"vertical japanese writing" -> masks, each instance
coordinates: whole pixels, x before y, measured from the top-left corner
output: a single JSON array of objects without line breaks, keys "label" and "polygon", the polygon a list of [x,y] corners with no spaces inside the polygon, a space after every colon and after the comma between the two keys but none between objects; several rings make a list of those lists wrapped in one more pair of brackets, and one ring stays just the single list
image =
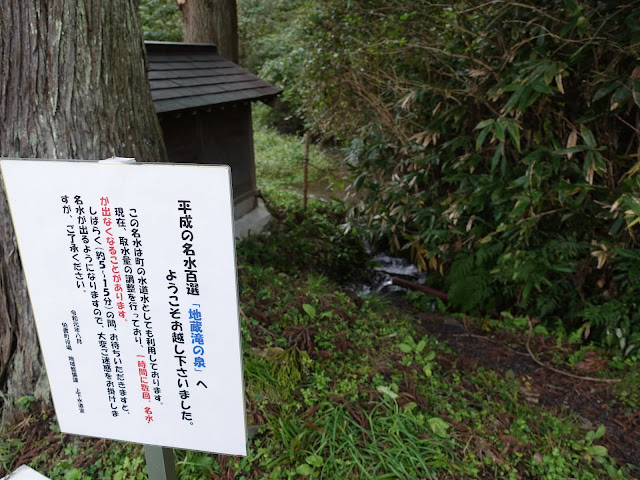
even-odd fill
[{"label": "vertical japanese writing", "polygon": [[122,406],[123,411],[129,413],[128,405],[127,392],[125,380],[123,363],[120,350],[120,341],[118,335],[112,332],[110,335],[110,344],[113,357],[113,361],[115,369],[116,378],[115,379],[117,383],[117,390]]},{"label": "vertical japanese writing", "polygon": [[193,245],[194,235],[192,230],[193,226],[191,213],[192,209],[190,200],[178,200],[178,211],[183,212],[179,219],[179,224],[181,231],[181,238],[184,243],[182,246],[184,258],[183,262],[186,285],[186,293],[189,295],[199,295],[199,286],[197,276],[197,270],[195,252]]},{"label": "vertical japanese writing", "polygon": [[[91,206],[89,208],[91,232],[93,242],[92,244],[96,261],[97,262],[102,281],[102,293],[104,298],[108,298],[109,294],[109,289],[107,288],[106,271],[106,256],[102,245],[101,234],[99,223],[98,211]],[[104,327],[103,311],[101,307],[103,307],[104,299],[102,303],[98,286],[99,281],[94,273],[89,280],[90,295],[93,308],[94,319],[99,326]]]},{"label": "vertical japanese writing", "polygon": [[[200,389],[205,387],[207,363],[211,354],[208,350],[211,332],[207,327],[208,313],[206,299],[199,293],[204,281],[203,272],[198,270],[199,253],[204,250],[200,241],[198,217],[194,215],[195,203],[189,199],[172,201],[177,210],[179,232],[168,239],[174,243],[178,257],[173,268],[165,270],[174,366],[167,385],[162,384],[157,350],[169,331],[156,321],[152,305],[157,288],[153,282],[154,271],[149,263],[155,250],[148,242],[145,231],[156,232],[157,227],[151,224],[147,227],[144,212],[133,205],[119,204],[115,197],[105,193],[90,197],[72,194],[59,197],[65,221],[62,225],[65,234],[64,247],[69,249],[64,261],[69,265],[68,281],[73,280],[79,298],[89,301],[81,306],[72,305],[71,317],[61,321],[66,359],[77,398],[77,408],[81,413],[93,409],[94,404],[83,401],[82,392],[85,368],[80,346],[85,343],[96,345],[100,364],[99,382],[101,386],[98,397],[109,417],[126,417],[129,413],[141,414],[147,424],[156,421],[165,396],[162,387],[170,389],[171,404],[177,405],[175,420],[192,425],[202,420],[196,409]],[[91,335],[83,331],[83,321],[91,321]]]},{"label": "vertical japanese writing", "polygon": [[114,235],[112,226],[113,222],[112,214],[110,204],[109,197],[101,197],[100,199],[102,222],[105,228],[104,232],[106,237],[106,241],[108,248],[109,259],[111,267],[111,276],[113,284],[113,288],[115,293],[116,306],[119,317],[127,321],[124,300],[124,291],[122,285],[122,275],[121,275],[115,236]]},{"label": "vertical japanese writing", "polygon": [[[151,398],[150,390],[148,380],[148,373],[146,359],[145,355],[137,355],[138,374],[140,382],[140,386],[143,400],[150,402]],[[153,421],[153,412],[151,407],[147,406],[144,409],[145,416],[145,420],[149,423]]]},{"label": "vertical japanese writing", "polygon": [[110,404],[112,416],[117,417],[119,414],[115,393],[113,380],[111,359],[109,353],[107,338],[105,333],[99,332],[97,335],[98,343],[101,354],[103,374],[106,380],[106,389],[108,400]]},{"label": "vertical japanese writing", "polygon": [[200,304],[193,304],[191,309],[189,309],[189,315],[191,340],[194,357],[193,366],[196,371],[201,372],[206,366],[204,356],[205,351],[204,348],[205,343],[204,338],[204,334],[202,328],[202,314],[200,310]]},{"label": "vertical japanese writing", "polygon": [[[95,280],[95,274],[93,260],[91,253],[90,241],[87,220],[85,212],[84,202],[80,195],[75,195],[74,198],[76,218],[82,247],[82,252],[84,260],[84,267],[86,278],[89,283],[93,280]],[[86,291],[84,280],[81,280],[83,291]]]},{"label": "vertical japanese writing", "polygon": [[80,413],[85,413],[84,402],[83,402],[81,390],[77,387],[75,392],[77,399],[77,404],[79,412]]},{"label": "vertical japanese writing", "polygon": [[[69,250],[71,254],[75,280],[77,289],[84,289],[84,276],[82,270],[82,264],[80,258],[81,257],[79,245],[76,241],[76,223],[71,223],[66,225],[66,232],[69,242]],[[63,204],[63,213],[68,215],[70,218],[70,222],[75,220],[79,223],[81,218],[85,219],[83,215],[84,211],[82,205],[82,200],[77,196],[74,197],[76,205],[74,212],[78,215],[75,218],[72,213],[72,206],[69,201],[69,197],[65,195],[60,198]]]},{"label": "vertical japanese writing", "polygon": [[[131,321],[132,332],[134,341],[145,354],[138,353],[135,358],[139,381],[141,398],[148,403],[153,399],[158,402],[162,402],[162,392],[160,384],[160,374],[158,370],[156,343],[150,306],[150,296],[139,216],[136,208],[129,208],[127,214],[123,208],[113,208],[113,215],[118,232],[116,242],[115,233],[113,243],[118,247],[124,276],[122,280],[124,285],[122,298],[129,310],[128,317]],[[145,421],[150,424],[153,420],[153,408],[149,405],[143,407]]]},{"label": "vertical japanese writing", "polygon": [[[126,380],[122,360],[120,341],[117,332],[116,309],[120,318],[124,318],[124,304],[118,303],[119,268],[117,256],[110,247],[108,261],[103,247],[100,223],[104,224],[107,243],[111,248],[111,216],[108,196],[100,199],[101,211],[89,205],[87,209],[85,200],[79,195],[73,195],[72,205],[69,196],[63,194],[61,198],[62,212],[71,218],[71,223],[67,225],[66,230],[72,252],[74,277],[77,287],[87,293],[90,301],[94,320],[101,330],[97,334],[96,338],[100,353],[107,400],[113,417],[118,417],[121,412],[129,413]],[[82,345],[81,320],[75,308],[71,313],[76,345]],[[79,382],[76,356],[69,356],[68,360],[74,383]],[[63,327],[67,349],[71,350],[71,333],[68,324],[64,322]],[[85,410],[81,391],[79,387],[76,391],[78,408],[82,414]],[[115,309],[108,280],[113,282],[116,300]]]},{"label": "vertical japanese writing", "polygon": [[146,273],[145,261],[142,238],[140,228],[140,222],[136,208],[129,208],[129,225],[131,228],[131,245],[133,249],[136,278],[138,287],[138,291],[144,325],[144,331],[145,341],[153,389],[154,399],[160,403],[162,400],[162,393],[160,383],[160,374],[158,370],[156,344],[156,340],[154,334],[152,317],[150,309],[150,295]]},{"label": "vertical japanese writing", "polygon": [[185,367],[187,364],[183,323],[182,324],[178,293],[179,289],[176,283],[177,276],[175,271],[170,269],[166,277],[168,284],[167,288],[169,292],[169,311],[171,318],[172,341],[174,349],[174,358],[177,362],[176,373],[177,377],[178,395],[180,399],[181,413],[181,419],[187,421],[193,424],[193,415],[191,411],[188,371]]},{"label": "vertical japanese writing", "polygon": [[72,348],[70,338],[68,325],[66,322],[62,322],[63,334],[65,342],[65,346],[67,350],[72,350]]},{"label": "vertical japanese writing", "polygon": [[238,301],[238,284],[233,228],[231,172],[229,168],[149,165],[118,165],[122,159],[99,161],[26,162],[9,159],[0,160],[0,172],[5,181],[11,217],[20,241],[22,259],[31,294],[43,356],[51,375],[51,396],[56,405],[63,432],[149,445],[159,445],[236,455],[247,455],[246,400],[243,395],[242,342]]},{"label": "vertical japanese writing", "polygon": [[82,343],[82,336],[81,338],[79,319],[75,310],[72,310],[71,312],[73,327],[74,325],[74,329],[76,340],[76,344],[81,345]]},{"label": "vertical japanese writing", "polygon": [[[114,409],[116,393],[119,394],[122,410],[129,414],[128,401],[128,396],[122,359],[120,351],[120,342],[117,332],[117,324],[116,315],[113,311],[113,303],[109,295],[108,283],[105,278],[104,298],[105,308],[107,308],[107,326],[112,330],[109,334],[107,346],[106,334],[100,332],[98,335],[103,357],[103,369],[105,376],[108,396],[111,403],[112,415],[118,417],[118,410]],[[109,270],[109,275],[112,282],[115,300],[115,307],[118,317],[127,321],[122,284],[122,278],[116,245],[115,236],[113,232],[113,216],[111,210],[110,198],[102,196],[100,200],[100,211],[107,250],[105,257],[105,270]],[[108,363],[114,367],[106,369],[105,354],[112,354],[112,360]],[[108,261],[106,258],[108,253]]]},{"label": "vertical japanese writing", "polygon": [[[133,328],[132,332],[136,343],[143,348],[142,331],[140,324],[140,315],[138,307],[134,270],[132,263],[129,240],[126,236],[120,236],[120,242],[123,266],[125,277],[125,282],[127,295],[128,305],[131,317]],[[120,220],[119,216],[120,212],[118,210],[118,223],[120,226]],[[121,213],[124,217],[124,212]]]},{"label": "vertical japanese writing", "polygon": [[68,360],[70,367],[70,368],[72,375],[72,380],[74,383],[78,383],[78,378],[76,365],[74,356],[68,356]]}]

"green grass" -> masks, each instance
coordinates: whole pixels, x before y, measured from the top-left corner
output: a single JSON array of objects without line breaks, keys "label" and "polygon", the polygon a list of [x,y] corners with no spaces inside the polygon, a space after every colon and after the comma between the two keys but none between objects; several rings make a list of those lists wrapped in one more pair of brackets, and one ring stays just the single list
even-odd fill
[{"label": "green grass", "polygon": [[[253,112],[254,116],[254,149],[256,165],[256,175],[258,187],[262,189],[274,190],[280,187],[301,189],[303,181],[303,163],[305,155],[305,138],[301,136],[283,135],[278,133],[274,127],[268,125],[264,119],[264,109],[269,108],[263,105],[256,105]],[[328,154],[326,150],[312,143],[310,147],[308,177],[309,182],[331,181],[333,175],[337,172],[338,160],[335,156]]]}]

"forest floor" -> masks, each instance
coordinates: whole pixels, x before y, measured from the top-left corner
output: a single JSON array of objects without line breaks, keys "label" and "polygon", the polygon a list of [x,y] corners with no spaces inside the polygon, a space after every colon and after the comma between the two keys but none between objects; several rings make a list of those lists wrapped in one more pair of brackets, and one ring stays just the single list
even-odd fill
[{"label": "forest floor", "polygon": [[[475,371],[478,367],[490,369],[522,383],[521,390],[528,402],[538,405],[550,411],[574,414],[580,421],[584,429],[594,429],[601,425],[605,426],[607,434],[602,442],[620,465],[629,464],[640,470],[640,408],[632,408],[620,402],[620,394],[612,389],[614,382],[593,381],[593,375],[607,368],[607,354],[596,349],[575,353],[579,348],[552,337],[533,336],[527,331],[511,331],[498,328],[489,329],[484,321],[467,320],[434,312],[416,312],[401,295],[395,294],[390,297],[397,308],[413,312],[416,323],[424,332],[451,347],[455,353],[439,355],[438,361],[445,369],[455,365],[462,371]],[[308,195],[328,201],[332,198],[345,197],[344,185],[335,183],[336,174],[327,177],[326,172],[337,154],[332,151],[333,158],[327,155],[325,150],[317,149],[312,160],[320,164],[307,188]],[[300,169],[293,164],[286,170],[297,176],[283,185],[292,191],[302,194],[305,186],[299,181]],[[640,379],[634,377],[627,390],[637,390]],[[565,365],[572,352],[579,358],[572,366]],[[271,134],[269,138],[277,138],[281,143],[287,136]],[[257,126],[257,130],[267,138],[266,129]],[[290,153],[297,149],[294,144],[288,153],[287,158],[296,157]],[[263,158],[259,165],[268,164]],[[268,172],[262,172],[263,176],[268,178]],[[631,397],[639,394],[629,391]]]},{"label": "forest floor", "polygon": [[[531,337],[525,333],[496,329],[488,330],[481,321],[450,316],[435,312],[417,312],[400,294],[390,297],[393,308],[405,310],[416,323],[416,330],[435,338],[450,348],[450,352],[439,352],[437,362],[443,370],[455,370],[463,374],[472,374],[480,368],[493,370],[501,376],[509,378],[519,386],[519,394],[525,401],[545,409],[553,415],[573,415],[585,430],[595,430],[600,424],[606,427],[606,435],[599,440],[617,464],[632,466],[640,472],[640,412],[630,412],[628,406],[623,405],[609,383],[589,380],[593,374],[605,368],[607,361],[602,352],[591,351],[566,374],[559,368],[550,365],[558,354],[566,359],[568,345],[562,345],[548,337]],[[109,440],[64,436],[57,431],[52,411],[44,411],[39,415],[27,415],[23,421],[15,425],[0,443],[0,477],[10,473],[5,470],[2,455],[11,455],[11,464],[15,467],[23,464],[42,463],[42,456],[52,459],[66,457],[74,453],[66,466],[80,472],[98,462],[122,455],[131,455],[132,450]],[[18,450],[11,451],[9,437],[20,440],[13,443]],[[130,471],[138,471],[142,464],[140,460]],[[500,452],[494,451],[495,461],[501,461]],[[75,478],[67,475],[52,478]],[[225,478],[214,474],[209,478]],[[510,449],[518,446],[506,443]],[[119,478],[130,478],[125,474]]]},{"label": "forest floor", "polygon": [[[612,456],[621,464],[631,464],[640,470],[640,411],[630,412],[629,407],[620,403],[618,395],[612,391],[612,383],[593,381],[591,375],[605,368],[607,362],[602,353],[592,350],[582,361],[575,364],[572,372],[565,366],[566,374],[562,369],[550,365],[555,354],[561,349],[566,353],[567,345],[558,345],[554,339],[538,336],[533,339],[523,332],[511,332],[504,330],[495,330],[488,332],[461,319],[434,313],[423,313],[417,318],[427,333],[450,346],[456,353],[439,356],[439,362],[445,369],[454,364],[462,371],[473,370],[482,367],[521,380],[520,390],[526,400],[554,412],[572,412],[586,429],[590,429],[604,424],[607,433],[602,442]],[[527,343],[533,354],[535,358],[528,352]]]}]

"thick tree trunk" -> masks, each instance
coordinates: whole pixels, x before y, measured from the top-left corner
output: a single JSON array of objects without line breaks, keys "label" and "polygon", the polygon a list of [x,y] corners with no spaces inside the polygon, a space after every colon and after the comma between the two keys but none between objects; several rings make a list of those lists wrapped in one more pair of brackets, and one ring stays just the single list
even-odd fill
[{"label": "thick tree trunk", "polygon": [[178,4],[182,12],[184,29],[184,41],[190,43],[217,43],[214,16],[214,0],[178,0]]},{"label": "thick tree trunk", "polygon": [[214,12],[216,25],[218,51],[225,58],[235,63],[239,62],[238,43],[238,34],[237,7],[236,0],[215,0],[215,8]]},{"label": "thick tree trunk", "polygon": [[[165,161],[166,157],[161,131],[150,96],[144,61],[144,48],[136,0],[35,0],[27,2],[19,0],[0,0],[0,150],[0,156],[18,158],[97,159],[113,156],[135,157],[139,161]],[[14,400],[25,395],[33,395],[42,400],[49,400],[48,385],[36,336],[33,318],[7,204],[5,191],[0,178],[0,384],[2,415],[4,421],[14,420]]]},{"label": "thick tree trunk", "polygon": [[202,43],[213,43],[217,45],[219,54],[237,64],[238,60],[237,0],[176,0],[183,13],[184,34],[185,42]]}]

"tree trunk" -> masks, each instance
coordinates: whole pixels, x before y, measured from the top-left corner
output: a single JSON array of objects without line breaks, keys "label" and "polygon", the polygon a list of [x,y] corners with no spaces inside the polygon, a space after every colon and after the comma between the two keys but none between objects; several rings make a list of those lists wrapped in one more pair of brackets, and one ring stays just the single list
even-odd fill
[{"label": "tree trunk", "polygon": [[[98,159],[114,156],[134,157],[139,161],[165,161],[166,156],[161,129],[151,100],[145,67],[144,47],[136,0],[112,0],[108,2],[92,0],[0,0],[0,151],[1,157],[65,159]],[[33,395],[40,400],[49,401],[49,388],[37,339],[32,313],[3,185],[0,178],[0,398],[3,421],[13,421],[16,415],[15,400],[26,395]]]},{"label": "tree trunk", "polygon": [[215,43],[219,53],[225,58],[236,63],[238,62],[237,0],[177,0],[183,14],[184,34],[185,42],[202,43]]},{"label": "tree trunk", "polygon": [[190,43],[217,43],[214,16],[214,0],[178,0],[178,4],[182,12],[184,29],[184,41]]},{"label": "tree trunk", "polygon": [[238,45],[238,34],[237,7],[236,0],[215,0],[215,8],[214,12],[217,36],[217,45],[219,53],[225,58],[235,63],[239,62]]}]

